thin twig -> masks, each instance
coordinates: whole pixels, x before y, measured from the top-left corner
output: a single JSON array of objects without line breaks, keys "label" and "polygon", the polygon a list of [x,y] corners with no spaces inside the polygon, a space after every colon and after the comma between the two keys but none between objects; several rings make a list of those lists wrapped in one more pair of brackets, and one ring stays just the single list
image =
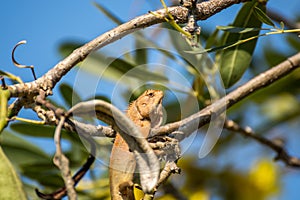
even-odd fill
[{"label": "thin twig", "polygon": [[[57,118],[60,118],[55,133],[54,138],[56,146],[56,153],[54,159],[54,163],[58,166],[61,171],[63,178],[65,182],[65,186],[52,193],[48,194],[41,193],[36,188],[36,193],[40,198],[45,199],[60,199],[68,193],[69,199],[76,198],[76,193],[74,189],[76,185],[81,179],[89,169],[93,163],[95,159],[96,151],[96,147],[94,142],[90,139],[90,135],[89,131],[94,131],[95,129],[102,131],[102,130],[97,127],[72,120],[69,119],[69,114],[64,112],[62,109],[58,108],[49,102],[45,98],[45,93],[41,92],[36,98],[36,103],[40,104],[44,107],[48,109],[47,111],[39,105],[33,104],[32,109],[37,112],[39,117],[49,124],[57,124]],[[67,127],[67,129],[76,132],[91,144],[91,151],[89,156],[86,162],[78,172],[72,177],[70,172],[68,159],[64,155],[61,150],[60,137],[62,127]]]},{"label": "thin twig", "polygon": [[74,181],[72,178],[69,166],[69,161],[67,157],[63,154],[61,147],[61,131],[65,120],[65,116],[61,116],[60,121],[55,131],[54,139],[56,147],[56,152],[53,161],[54,163],[60,170],[65,183],[66,188],[68,195],[69,200],[75,200],[77,199],[77,195],[75,190],[74,187]]},{"label": "thin twig", "polygon": [[34,69],[34,66],[32,65],[23,65],[16,61],[15,56],[15,51],[17,47],[23,44],[26,44],[26,40],[21,40],[23,41],[18,42],[13,49],[12,54],[12,58],[13,64],[19,68],[30,68],[33,75],[35,81],[37,79],[36,76]]},{"label": "thin twig", "polygon": [[[93,163],[95,159],[96,149],[95,143],[93,141],[89,140],[88,140],[91,145],[91,152],[88,158],[85,163],[81,168],[72,178],[74,182],[74,186],[76,186],[89,169]],[[60,199],[67,195],[67,191],[66,187],[63,187],[59,189],[52,193],[48,194],[41,193],[38,189],[35,189],[36,194],[41,198],[44,199]]]},{"label": "thin twig", "polygon": [[231,120],[226,120],[224,126],[227,129],[241,134],[247,137],[249,137],[266,146],[274,150],[277,154],[275,158],[275,160],[279,160],[283,161],[286,165],[294,167],[300,167],[300,159],[295,157],[290,156],[284,147],[282,143],[274,141],[268,139],[258,135],[249,127],[241,128],[238,124]]}]

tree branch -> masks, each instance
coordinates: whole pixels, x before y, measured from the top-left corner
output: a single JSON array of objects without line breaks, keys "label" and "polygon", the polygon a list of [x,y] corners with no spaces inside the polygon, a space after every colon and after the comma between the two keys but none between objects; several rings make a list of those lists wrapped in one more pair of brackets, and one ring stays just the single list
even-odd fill
[{"label": "tree branch", "polygon": [[[105,33],[75,50],[67,57],[55,66],[40,78],[35,81],[26,83],[16,84],[8,87],[11,93],[11,97],[18,97],[35,94],[38,94],[41,89],[46,92],[46,96],[50,95],[52,94],[52,90],[62,77],[66,74],[77,64],[85,59],[90,53],[111,43],[139,29],[148,27],[152,25],[164,22],[164,18],[158,18],[152,14],[145,14],[129,21]],[[226,8],[230,7],[231,5],[246,1],[248,0],[212,0],[207,2],[202,2],[197,5],[197,9],[194,14],[195,14],[196,20],[204,20]],[[168,8],[169,13],[180,23],[186,23],[188,19],[188,9],[184,7],[178,6]],[[161,9],[154,12],[166,18],[168,14],[165,9]]]},{"label": "tree branch", "polygon": [[251,94],[263,88],[268,86],[291,72],[296,69],[300,66],[300,53],[298,53],[274,67],[265,72],[260,74],[222,98],[198,112],[180,121],[175,122],[167,124],[156,129],[153,129],[151,135],[162,135],[169,134],[175,131],[174,135],[178,134],[177,130],[180,128],[180,134],[184,136],[180,136],[181,140],[189,136],[192,132],[196,131],[198,127],[201,127],[206,124],[210,122],[212,115],[219,115],[226,110],[241,100],[245,98]]},{"label": "tree branch", "polygon": [[63,179],[64,180],[68,196],[70,200],[76,200],[77,198],[77,194],[74,188],[74,181],[71,175],[71,172],[69,166],[69,161],[67,157],[63,154],[61,147],[61,132],[63,124],[64,124],[65,118],[64,116],[61,116],[60,121],[55,131],[54,138],[56,147],[56,151],[55,155],[53,159],[54,164],[60,169]]},{"label": "tree branch", "polygon": [[[94,137],[92,136],[101,137],[115,137],[116,133],[111,127],[103,126],[99,125],[97,126],[80,122],[74,119],[67,119],[64,124],[63,127],[67,130],[73,132],[75,132],[86,137]],[[34,104],[31,108],[37,113],[38,117],[44,121],[46,125],[58,125],[58,121],[55,112],[55,110],[59,109],[52,105],[51,104],[51,108],[50,108],[46,106],[50,103],[45,100],[38,99],[39,102],[38,102],[50,110],[46,110],[42,107],[38,105]]]},{"label": "tree branch", "polygon": [[132,120],[128,118],[125,114],[113,105],[102,100],[90,100],[92,101],[82,102],[77,104],[70,109],[66,114],[67,117],[72,114],[77,116],[86,115],[94,116],[105,123],[111,125],[113,129],[117,131],[122,137],[128,145],[130,149],[134,154],[139,170],[145,172],[140,174],[140,181],[144,192],[150,192],[155,185],[158,179],[160,166],[159,161],[156,156],[153,150],[147,141],[143,136],[139,128],[134,124]]},{"label": "tree branch", "polygon": [[252,129],[249,127],[243,128],[241,127],[233,121],[231,120],[226,120],[224,127],[229,130],[239,133],[247,137],[249,137],[255,140],[263,145],[268,147],[274,150],[277,154],[277,155],[274,160],[279,160],[283,161],[286,165],[294,167],[300,167],[300,159],[295,157],[290,156],[286,150],[281,142],[273,141],[258,135],[254,133]]}]

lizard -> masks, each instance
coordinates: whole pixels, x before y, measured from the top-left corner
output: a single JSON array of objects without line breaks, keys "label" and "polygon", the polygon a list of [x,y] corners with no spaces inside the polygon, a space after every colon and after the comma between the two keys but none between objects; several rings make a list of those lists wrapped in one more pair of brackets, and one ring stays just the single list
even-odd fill
[{"label": "lizard", "polygon": [[[120,135],[121,133],[127,137],[123,129],[118,125],[126,124],[127,128],[132,131],[132,134],[136,136],[142,134],[146,138],[151,128],[156,128],[162,123],[162,104],[163,92],[156,90],[147,90],[135,101],[130,104],[127,110],[127,117],[120,111],[109,103],[99,100],[94,100],[79,103],[72,107],[64,116],[70,116],[72,112],[79,116],[82,114],[95,114],[95,111],[98,119],[114,127],[118,132],[112,153],[111,159],[111,163],[114,168],[110,170],[112,185],[116,185],[111,199],[124,199],[120,194],[124,194],[128,190],[127,199],[134,199],[133,190],[130,191],[132,181],[135,165],[134,154],[129,151],[129,147]],[[36,190],[38,196],[43,199],[60,199],[68,193],[65,186],[52,193],[48,194],[42,193]],[[89,168],[95,159],[92,152],[84,166],[72,177],[76,185]],[[130,122],[141,128],[140,130],[136,131],[136,129],[130,125]],[[147,155],[148,159],[154,160],[157,158],[151,154]],[[121,166],[129,166],[121,171],[116,171]],[[128,157],[123,157],[122,152],[128,152]],[[143,146],[140,147],[145,151],[149,147]],[[159,165],[157,162],[153,167],[158,169]],[[141,142],[140,137],[139,142],[137,143]],[[128,137],[126,141],[128,141]],[[120,148],[116,147],[120,146]]]},{"label": "lizard", "polygon": [[[112,149],[110,159],[110,167],[109,171],[110,187],[111,196],[112,200],[120,200],[125,199],[130,200],[134,200],[133,187],[133,176],[135,171],[136,165],[134,154],[130,150],[127,144],[120,134],[117,133]],[[158,90],[148,89],[134,101],[129,104],[126,114],[140,129],[142,133],[145,138],[149,135],[150,129],[158,127],[162,122],[163,117],[162,108],[162,100],[164,95],[162,91]]]}]

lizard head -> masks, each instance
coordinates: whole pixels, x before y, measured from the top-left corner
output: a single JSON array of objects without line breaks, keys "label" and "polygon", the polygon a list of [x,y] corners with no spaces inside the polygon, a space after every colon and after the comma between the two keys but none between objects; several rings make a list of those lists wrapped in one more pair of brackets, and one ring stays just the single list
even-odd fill
[{"label": "lizard head", "polygon": [[149,120],[151,123],[151,127],[156,127],[160,125],[162,121],[162,114],[163,116],[162,107],[162,100],[164,95],[162,91],[149,89],[150,90],[147,90],[141,95],[139,97],[135,102],[135,106],[140,116],[141,120]]}]

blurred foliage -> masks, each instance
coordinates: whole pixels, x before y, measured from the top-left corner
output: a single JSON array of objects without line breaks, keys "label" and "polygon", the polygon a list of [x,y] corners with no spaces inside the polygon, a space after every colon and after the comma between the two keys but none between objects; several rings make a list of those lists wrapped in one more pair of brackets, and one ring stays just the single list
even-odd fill
[{"label": "blurred foliage", "polygon": [[179,162],[179,165],[183,170],[186,176],[186,180],[182,188],[182,192],[187,195],[188,199],[193,199],[194,197],[199,195],[203,199],[209,199],[215,195],[219,196],[225,199],[250,199],[265,199],[276,191],[278,187],[278,174],[274,163],[273,162],[263,158],[249,169],[249,174],[238,170],[233,167],[227,166],[219,170],[212,170],[204,166],[200,165],[195,157],[186,157]]},{"label": "blurred foliage", "polygon": [[[165,91],[166,95],[164,106],[166,117],[166,122],[176,121],[182,118],[181,104],[192,105],[191,99],[196,97],[199,108],[204,107],[210,101],[210,95],[206,86],[205,81],[187,59],[181,58],[174,52],[180,52],[188,48],[185,39],[172,38],[172,35],[165,36],[162,30],[157,30],[150,35],[146,35],[140,32],[133,36],[133,42],[136,49],[118,57],[114,57],[108,52],[95,52],[76,68],[94,75],[102,74],[103,78],[112,82],[117,82],[122,78],[121,84],[125,86],[124,92],[117,97],[124,102],[128,99],[135,99],[140,92],[148,88],[157,88]],[[270,198],[280,194],[283,183],[282,179],[285,175],[281,166],[271,161],[272,153],[259,148],[252,153],[255,157],[250,164],[246,148],[253,145],[250,141],[235,137],[231,133],[222,135],[213,152],[206,158],[199,161],[196,150],[183,155],[178,164],[182,169],[182,174],[173,176],[157,193],[157,199],[182,199],[199,200],[218,199],[243,200],[252,199],[261,200]],[[53,153],[43,150],[43,141],[52,141],[55,127],[24,123],[11,122],[9,128],[1,133],[1,158],[0,166],[1,170],[0,187],[1,191],[11,188],[15,191],[21,191],[20,182],[16,175],[14,167],[19,173],[28,197],[35,199],[34,188],[38,188],[44,192],[52,192],[63,185],[59,170],[52,163]],[[270,86],[248,97],[229,110],[228,116],[243,125],[250,125],[261,134],[271,136],[270,131],[275,131],[276,135],[286,140],[292,140],[295,135],[287,134],[298,129],[300,124],[293,121],[299,121],[300,110],[299,106],[300,86],[299,88],[300,70],[296,71]],[[286,43],[284,49],[278,48],[271,38],[267,38],[268,44],[261,43],[258,47],[256,41],[242,44],[226,50],[220,50],[211,55],[215,63],[220,65],[222,77],[225,81],[225,86],[233,90],[242,83],[279,63],[294,53],[300,51],[300,41],[297,35],[282,35],[282,41]],[[109,199],[109,186],[107,170],[99,167],[93,167],[86,178],[78,184],[79,199]],[[257,28],[264,24],[275,25],[265,14],[265,6],[254,1],[244,4],[231,26],[237,28]],[[87,151],[78,135],[74,133],[63,131],[62,136],[65,147],[64,152],[70,160],[71,169],[73,173],[83,164],[88,155]],[[201,43],[206,49],[218,47],[245,38],[257,35],[258,31],[243,33],[223,32],[217,28],[210,32],[202,26]],[[55,94],[54,104],[59,105],[57,99],[61,98],[65,104],[61,107],[68,108],[78,102],[86,100],[66,82],[58,84],[60,94]],[[155,61],[169,65],[188,80],[190,85],[173,79],[175,78],[161,69],[154,69],[147,65],[141,68],[136,67]],[[69,41],[61,44],[59,50],[62,56],[66,56],[84,42],[80,41]],[[118,24],[122,23],[114,13],[100,5],[95,5],[114,23]],[[169,39],[168,45],[172,47],[173,53],[164,50],[161,38]],[[19,82],[19,78],[1,70],[0,74]],[[110,101],[110,98],[100,92],[95,97]],[[24,199],[22,192],[18,192],[14,198],[12,199]],[[234,166],[244,162],[249,163],[240,169]],[[194,107],[184,112],[188,115],[194,112]],[[1,102],[1,110],[7,111],[6,105]],[[246,152],[244,156],[234,156],[241,152]],[[260,53],[256,54],[253,49],[258,49]],[[161,25],[173,29],[168,24]],[[142,48],[146,45],[154,49]],[[105,142],[105,150],[110,147]],[[289,124],[293,124],[294,129],[290,128]],[[129,91],[135,89],[133,95]],[[103,154],[109,155],[109,150]],[[6,192],[0,192],[0,197]]]}]

